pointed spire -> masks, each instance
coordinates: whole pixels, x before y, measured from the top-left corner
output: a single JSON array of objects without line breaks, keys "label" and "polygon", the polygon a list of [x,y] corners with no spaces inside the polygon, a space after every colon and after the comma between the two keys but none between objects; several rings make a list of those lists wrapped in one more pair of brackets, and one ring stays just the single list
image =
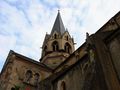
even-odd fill
[{"label": "pointed spire", "polygon": [[60,11],[59,9],[58,12],[58,13],[55,21],[51,32],[52,35],[55,31],[62,35],[65,31],[65,28],[61,18]]}]

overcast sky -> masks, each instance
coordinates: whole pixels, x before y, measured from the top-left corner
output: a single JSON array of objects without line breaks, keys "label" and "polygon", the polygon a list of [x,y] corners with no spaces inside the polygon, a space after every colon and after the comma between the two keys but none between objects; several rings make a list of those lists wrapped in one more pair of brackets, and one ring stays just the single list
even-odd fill
[{"label": "overcast sky", "polygon": [[62,19],[65,26],[66,27],[77,44],[76,46],[76,50],[85,40],[86,32],[88,32],[91,34],[95,32],[120,10],[120,0],[0,0],[0,70],[1,70],[5,61],[10,50],[14,50],[16,52],[26,56],[34,59],[38,61],[41,56],[41,48],[46,32],[50,33],[56,17],[59,8],[61,15]]}]

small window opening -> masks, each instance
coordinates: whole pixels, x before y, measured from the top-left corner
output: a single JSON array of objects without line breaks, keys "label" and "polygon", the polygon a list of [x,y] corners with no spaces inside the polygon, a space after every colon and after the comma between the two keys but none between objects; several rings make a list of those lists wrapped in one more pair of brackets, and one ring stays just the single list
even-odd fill
[{"label": "small window opening", "polygon": [[58,42],[56,40],[54,43],[53,41],[52,48],[53,46],[53,51],[58,51],[59,49]]}]

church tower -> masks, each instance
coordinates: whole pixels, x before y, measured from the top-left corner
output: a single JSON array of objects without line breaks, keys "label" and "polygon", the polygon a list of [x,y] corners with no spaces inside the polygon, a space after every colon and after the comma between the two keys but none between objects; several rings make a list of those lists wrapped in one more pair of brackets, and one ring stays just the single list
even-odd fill
[{"label": "church tower", "polygon": [[74,47],[74,42],[73,38],[72,38],[67,30],[65,30],[65,28],[61,18],[61,17],[59,10],[55,21],[51,32],[50,34],[46,34],[43,44],[42,49],[42,54],[41,59],[40,59],[42,63],[43,63],[51,68],[55,68],[56,67],[62,62],[75,50]]}]

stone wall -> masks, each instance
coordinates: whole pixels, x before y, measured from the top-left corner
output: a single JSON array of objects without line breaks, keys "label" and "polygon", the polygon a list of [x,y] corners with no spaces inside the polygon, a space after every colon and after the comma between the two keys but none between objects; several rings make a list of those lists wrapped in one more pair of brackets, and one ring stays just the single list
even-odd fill
[{"label": "stone wall", "polygon": [[[95,62],[90,64],[91,56],[90,54],[87,55],[90,55],[90,59],[84,58],[79,59],[76,63],[78,64],[74,64],[69,67],[68,71],[64,72],[63,74],[53,81],[53,90],[92,90],[90,89],[95,90],[117,90],[117,88],[120,88],[119,84],[120,74],[120,59],[119,61],[120,55],[120,31],[119,29],[115,29],[117,30],[115,31],[110,34],[108,30],[107,33],[109,34],[103,33],[98,33],[95,35],[93,35],[91,39],[92,39],[95,50],[95,52],[93,56],[95,56]],[[102,35],[106,35],[106,37],[104,38],[100,36]],[[70,59],[72,59],[71,57]],[[74,58],[73,60],[75,60]]]},{"label": "stone wall", "polygon": [[29,59],[23,56],[19,56],[18,54],[14,53],[13,52],[6,61],[6,66],[5,64],[4,70],[1,74],[0,84],[1,84],[4,90],[11,90],[11,88],[13,88],[18,87],[22,89],[23,88],[31,88],[31,90],[36,90],[36,87],[39,82],[44,79],[48,77],[49,75],[50,77],[51,72],[45,68],[39,65],[39,63],[35,63],[38,61],[34,61],[32,60],[30,61],[25,59]]},{"label": "stone wall", "polygon": [[115,36],[117,37],[112,38],[107,45],[108,45],[108,46],[110,53],[113,64],[114,67],[116,71],[117,75],[120,81],[120,33],[117,33],[119,34]]},{"label": "stone wall", "polygon": [[58,79],[55,80],[53,84],[54,86],[54,90],[63,90],[65,89],[61,89],[63,88],[62,86],[62,84],[63,82],[65,86],[64,87],[65,88],[67,88],[65,90],[81,90],[82,89],[85,82],[84,83],[85,79],[85,74],[88,68],[88,64],[87,66],[89,59],[88,61],[88,57],[86,56],[73,66],[73,68],[71,68],[68,72],[67,70],[64,74],[64,76],[62,76]]}]

